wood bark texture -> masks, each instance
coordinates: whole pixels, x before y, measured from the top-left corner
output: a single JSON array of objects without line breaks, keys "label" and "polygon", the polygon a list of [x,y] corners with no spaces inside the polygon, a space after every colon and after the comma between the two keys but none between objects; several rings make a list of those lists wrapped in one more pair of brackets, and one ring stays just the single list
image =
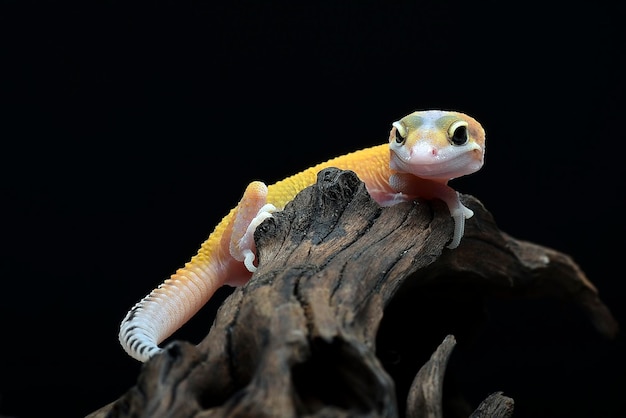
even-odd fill
[{"label": "wood bark texture", "polygon": [[[356,174],[331,168],[320,172],[317,183],[301,192],[286,208],[261,224],[255,233],[260,267],[248,284],[236,289],[221,306],[207,336],[197,346],[177,340],[167,345],[167,351],[144,364],[136,384],[117,400],[93,413],[89,417],[441,417],[446,416],[511,417],[514,401],[498,392],[488,395],[482,404],[470,409],[452,392],[448,395],[443,385],[447,362],[459,337],[469,336],[479,323],[485,297],[545,297],[566,299],[587,313],[600,333],[610,337],[616,334],[618,326],[590,281],[568,255],[539,245],[514,239],[498,229],[491,214],[474,197],[462,195],[463,203],[474,211],[460,246],[454,250],[446,249],[454,227],[447,208],[442,202],[419,200],[382,208],[372,200]],[[413,330],[412,324],[419,314],[419,301],[443,296],[453,299],[455,307],[447,317],[420,318],[420,325],[432,323],[432,329]],[[394,365],[397,354],[403,358],[401,370]]]}]

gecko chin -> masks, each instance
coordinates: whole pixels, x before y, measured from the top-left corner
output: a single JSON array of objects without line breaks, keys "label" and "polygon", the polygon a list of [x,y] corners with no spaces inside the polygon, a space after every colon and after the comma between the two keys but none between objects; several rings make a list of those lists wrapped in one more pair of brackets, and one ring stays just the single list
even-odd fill
[{"label": "gecko chin", "polygon": [[409,173],[421,178],[436,179],[441,179],[446,180],[459,177],[476,172],[483,166],[483,159],[477,159],[472,153],[459,155],[451,159],[432,158],[428,159],[411,157],[407,162],[396,158],[391,167],[392,169]]},{"label": "gecko chin", "polygon": [[411,171],[411,174],[424,178],[450,179],[470,174],[476,172],[481,168],[482,164],[476,161],[467,162],[453,161],[443,163],[428,165],[422,165]]}]

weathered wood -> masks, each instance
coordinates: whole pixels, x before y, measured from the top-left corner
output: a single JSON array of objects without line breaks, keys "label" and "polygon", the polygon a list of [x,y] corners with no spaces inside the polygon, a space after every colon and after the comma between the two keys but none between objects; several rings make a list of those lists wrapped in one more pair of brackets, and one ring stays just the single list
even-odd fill
[{"label": "weathered wood", "polygon": [[443,418],[443,381],[448,360],[456,343],[454,336],[448,335],[433,354],[428,362],[420,369],[411,385],[407,401],[406,418]]},{"label": "weathered wood", "polygon": [[509,418],[513,415],[514,403],[513,399],[505,396],[499,391],[488,396],[470,416],[470,418]]},{"label": "weathered wood", "polygon": [[[390,417],[403,416],[441,416],[443,398],[441,387],[446,362],[454,345],[454,337],[448,337],[428,362],[415,352],[415,369],[410,380],[392,379],[386,362],[380,358],[397,329],[383,324],[383,317],[411,318],[414,305],[398,301],[442,287],[473,289],[468,295],[506,294],[522,297],[541,295],[567,298],[587,311],[600,331],[609,337],[617,333],[617,324],[591,284],[570,257],[553,250],[510,237],[499,230],[490,214],[476,199],[463,195],[463,202],[475,212],[460,246],[454,250],[444,248],[452,233],[452,221],[443,202],[417,200],[381,209],[368,195],[363,185],[352,172],[329,169],[320,172],[317,184],[304,190],[282,211],[260,225],[255,235],[260,265],[250,282],[237,290],[223,303],[206,338],[198,346],[178,341],[167,346],[167,351],[144,364],[136,385],[116,401],[93,413],[92,417],[185,417]],[[513,401],[494,393],[475,411],[474,416],[485,416],[484,410],[497,411],[503,417],[511,415]],[[479,302],[469,296],[458,302],[466,317]],[[425,339],[416,341],[416,350],[429,350]],[[462,332],[471,321],[454,331]],[[401,314],[392,312],[401,305]]]}]

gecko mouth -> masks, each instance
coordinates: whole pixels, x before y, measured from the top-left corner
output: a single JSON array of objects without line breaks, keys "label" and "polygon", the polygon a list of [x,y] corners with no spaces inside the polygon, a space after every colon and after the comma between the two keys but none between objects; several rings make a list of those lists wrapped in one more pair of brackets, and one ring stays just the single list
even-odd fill
[{"label": "gecko mouth", "polygon": [[427,149],[413,149],[410,155],[401,156],[396,154],[392,161],[392,169],[410,173],[418,177],[429,178],[450,179],[473,173],[479,170],[483,166],[482,150],[479,148],[468,149],[452,148],[450,152],[442,151],[438,152],[431,148]]},{"label": "gecko mouth", "polygon": [[420,161],[422,160],[415,161],[411,160],[408,164],[408,170],[410,173],[420,177],[441,178],[454,178],[473,173],[481,168],[482,164],[482,160],[477,160],[473,154],[466,153],[451,159]]}]

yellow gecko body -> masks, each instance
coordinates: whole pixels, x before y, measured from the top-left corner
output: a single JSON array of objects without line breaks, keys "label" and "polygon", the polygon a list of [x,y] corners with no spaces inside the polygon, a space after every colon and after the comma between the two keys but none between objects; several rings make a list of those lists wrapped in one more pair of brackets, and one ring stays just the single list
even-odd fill
[{"label": "yellow gecko body", "polygon": [[324,162],[268,186],[258,180],[249,184],[240,202],[220,222],[192,259],[132,308],[122,322],[119,335],[120,342],[128,354],[140,361],[145,361],[160,351],[158,344],[187,322],[211,297],[218,288],[224,285],[238,286],[247,283],[254,271],[255,248],[253,237],[255,228],[275,210],[280,210],[302,190],[316,182],[318,172],[329,166],[354,171],[363,182],[373,199],[385,206],[421,197],[429,199],[438,198],[446,202],[455,222],[455,233],[449,248],[457,247],[464,232],[464,221],[474,213],[460,203],[457,192],[447,186],[448,180],[475,172],[483,166],[485,147],[485,132],[476,120],[462,113],[436,110],[415,112],[393,123],[388,143],[356,151]]}]

